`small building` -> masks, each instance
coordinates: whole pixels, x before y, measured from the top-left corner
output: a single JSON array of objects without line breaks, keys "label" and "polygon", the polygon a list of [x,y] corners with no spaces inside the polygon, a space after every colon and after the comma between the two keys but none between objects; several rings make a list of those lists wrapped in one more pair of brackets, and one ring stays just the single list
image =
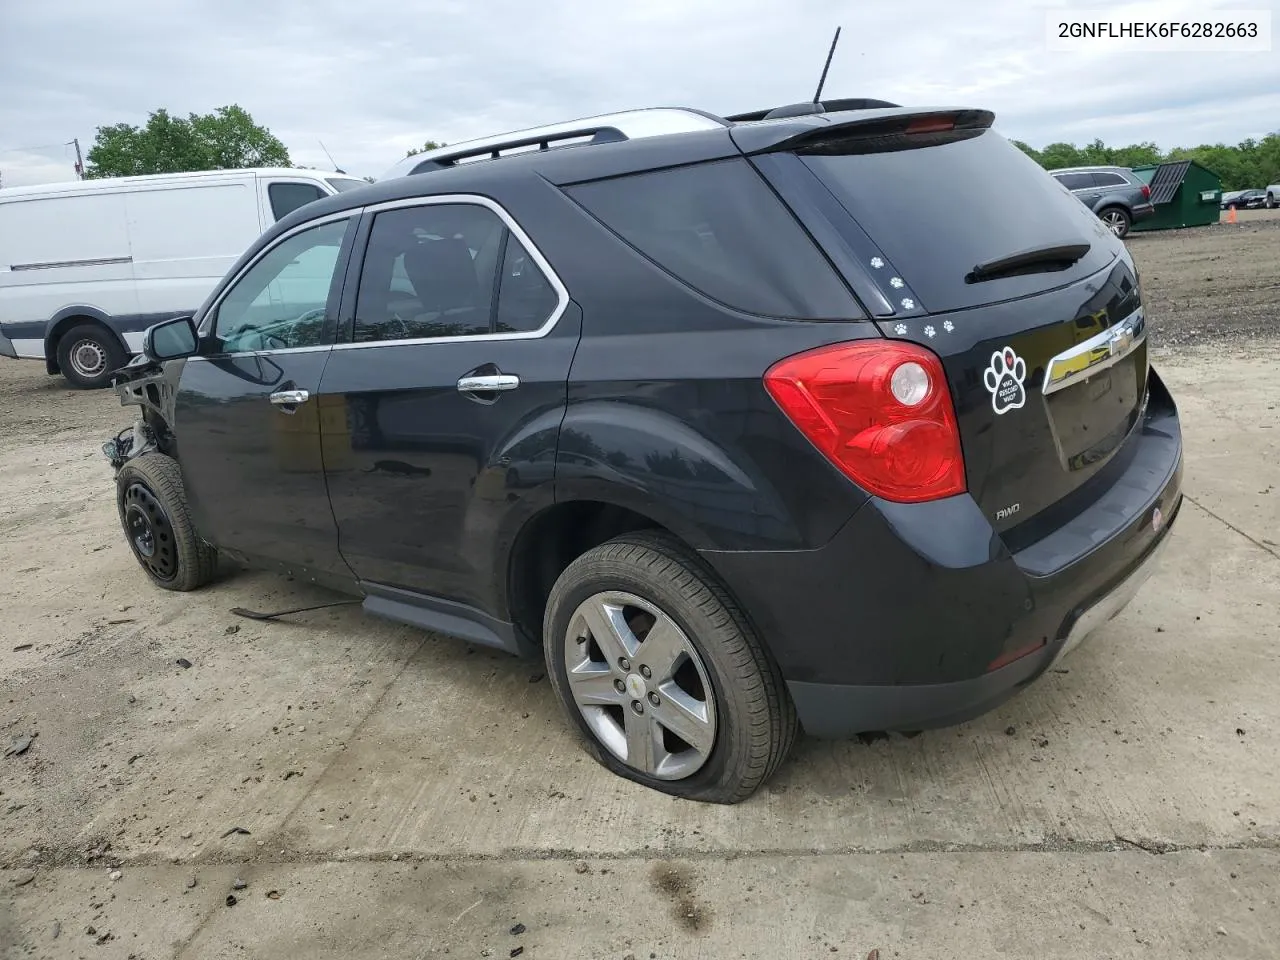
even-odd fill
[{"label": "small building", "polygon": [[1131,225],[1133,232],[1210,225],[1219,222],[1222,191],[1220,177],[1191,159],[1157,164],[1151,164],[1133,168],[1133,172],[1151,188],[1151,200],[1155,207],[1155,214]]}]

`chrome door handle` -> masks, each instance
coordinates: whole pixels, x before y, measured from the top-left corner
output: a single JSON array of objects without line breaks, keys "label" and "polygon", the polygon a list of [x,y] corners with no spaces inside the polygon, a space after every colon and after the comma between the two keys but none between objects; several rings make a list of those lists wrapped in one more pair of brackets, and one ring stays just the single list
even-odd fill
[{"label": "chrome door handle", "polygon": [[308,401],[310,397],[309,391],[301,389],[295,390],[286,390],[275,392],[270,395],[270,402],[275,405],[285,407],[294,406]]},{"label": "chrome door handle", "polygon": [[521,384],[517,375],[498,374],[498,375],[464,376],[457,381],[457,388],[459,392],[467,393],[476,392],[497,392],[514,390]]}]

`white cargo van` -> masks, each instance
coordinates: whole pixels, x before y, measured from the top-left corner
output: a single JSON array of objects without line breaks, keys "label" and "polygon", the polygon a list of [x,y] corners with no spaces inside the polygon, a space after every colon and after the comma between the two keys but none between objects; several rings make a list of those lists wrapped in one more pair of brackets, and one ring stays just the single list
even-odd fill
[{"label": "white cargo van", "polygon": [[271,224],[298,207],[327,195],[367,185],[352,177],[301,169],[275,168],[174,174],[65,182],[29,187],[0,189],[0,355],[43,361],[50,375],[60,373],[75,387],[92,388],[108,385],[111,373],[140,351],[144,330],[155,322],[195,311],[243,251]]}]

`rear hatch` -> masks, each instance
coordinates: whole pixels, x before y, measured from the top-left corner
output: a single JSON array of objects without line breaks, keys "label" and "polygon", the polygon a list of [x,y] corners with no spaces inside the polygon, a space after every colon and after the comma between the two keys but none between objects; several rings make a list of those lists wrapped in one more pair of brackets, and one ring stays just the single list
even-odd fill
[{"label": "rear hatch", "polygon": [[960,428],[968,490],[1012,548],[1058,524],[1110,482],[1099,474],[1120,453],[1141,415],[1146,396],[1147,358],[1141,298],[1136,274],[1127,251],[1083,205],[1014,145],[989,128],[991,115],[982,111],[903,113],[890,116],[831,115],[813,130],[755,152],[745,136],[739,142],[810,227],[867,305],[885,336],[916,342],[939,354],[948,377]]}]

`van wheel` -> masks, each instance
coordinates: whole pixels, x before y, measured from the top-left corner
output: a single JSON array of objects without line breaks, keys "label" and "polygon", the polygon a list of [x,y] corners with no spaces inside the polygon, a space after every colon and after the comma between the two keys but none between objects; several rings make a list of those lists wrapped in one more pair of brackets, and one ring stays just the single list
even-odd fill
[{"label": "van wheel", "polygon": [[118,511],[124,532],[134,555],[153,583],[162,588],[175,591],[190,591],[207,584],[216,575],[217,551],[198,536],[189,513],[177,461],[160,453],[148,453],[125,463],[116,475]]},{"label": "van wheel", "polygon": [[690,551],[667,534],[637,533],[619,537],[585,553],[570,564],[552,587],[544,620],[544,651],[550,683],[594,759],[615,773],[656,790],[689,800],[728,804],[743,801],[773,774],[790,750],[798,729],[795,711],[775,663],[735,602]]},{"label": "van wheel", "polygon": [[115,335],[105,328],[96,324],[83,324],[72,329],[63,335],[58,343],[57,356],[59,368],[66,380],[76,389],[96,389],[108,385],[112,373],[124,365],[126,358],[125,352]]},{"label": "van wheel", "polygon": [[1124,209],[1117,207],[1109,207],[1100,212],[1099,217],[1111,232],[1118,238],[1123,239],[1129,231],[1131,220],[1129,215]]}]

